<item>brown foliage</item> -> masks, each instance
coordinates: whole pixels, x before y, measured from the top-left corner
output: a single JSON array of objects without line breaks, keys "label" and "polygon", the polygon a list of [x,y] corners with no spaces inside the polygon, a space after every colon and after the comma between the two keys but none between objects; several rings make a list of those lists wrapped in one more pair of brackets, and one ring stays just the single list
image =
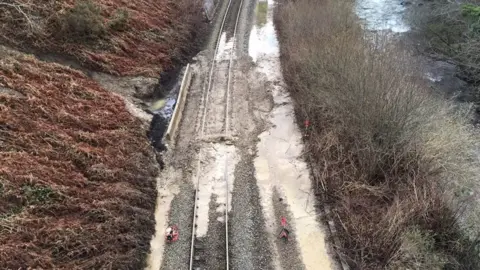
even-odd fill
[{"label": "brown foliage", "polygon": [[[26,16],[19,14],[19,10],[11,6],[2,7],[0,19],[0,39],[14,47],[30,49],[43,53],[61,53],[76,58],[86,67],[120,75],[142,75],[156,77],[163,71],[171,70],[176,61],[180,61],[184,55],[196,48],[195,39],[203,27],[200,1],[195,0],[133,1],[122,0],[106,1],[68,0],[62,1],[48,0],[44,1],[18,0],[7,0],[19,5]],[[100,10],[100,18],[96,18],[96,9]],[[85,41],[79,43],[79,38]]]},{"label": "brown foliage", "polygon": [[478,87],[480,84],[480,62],[478,56],[480,52],[478,45],[480,41],[479,28],[478,22],[480,17],[479,14],[480,7],[478,1],[434,1],[426,9],[418,11],[413,17],[417,25],[418,32],[424,42],[425,48],[424,52],[433,58],[442,60],[453,64],[457,66],[457,76],[477,88],[476,99],[480,96],[478,92]]},{"label": "brown foliage", "polygon": [[464,116],[456,112],[449,103],[432,96],[426,87],[413,80],[421,71],[415,69],[414,60],[393,44],[373,35],[367,35],[359,25],[350,1],[310,0],[284,1],[279,7],[276,17],[279,28],[283,72],[294,100],[299,124],[308,118],[312,124],[306,144],[312,168],[323,186],[326,200],[331,204],[341,243],[340,251],[353,269],[479,269],[478,246],[466,232],[471,224],[478,231],[477,221],[461,228],[459,220],[460,210],[459,203],[470,197],[461,195],[459,190],[475,190],[479,168],[476,156],[478,137],[474,135]]},{"label": "brown foliage", "polygon": [[48,269],[141,269],[145,255],[149,249],[148,242],[154,230],[153,215],[156,194],[154,178],[157,172],[153,152],[146,138],[140,122],[128,113],[122,100],[108,92],[81,73],[55,64],[49,64],[0,48],[0,85],[20,92],[24,97],[0,95],[0,243],[0,264],[3,269],[24,269],[28,267]]}]

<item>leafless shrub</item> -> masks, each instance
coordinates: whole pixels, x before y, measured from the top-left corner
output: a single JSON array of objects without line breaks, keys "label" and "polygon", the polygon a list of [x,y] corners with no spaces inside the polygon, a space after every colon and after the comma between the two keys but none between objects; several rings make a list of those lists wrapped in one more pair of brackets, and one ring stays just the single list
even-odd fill
[{"label": "leafless shrub", "polygon": [[478,6],[478,1],[464,1],[460,2],[452,1],[439,1],[433,4],[427,14],[418,14],[414,17],[421,35],[425,38],[425,42],[427,46],[427,52],[432,56],[449,62],[458,66],[458,75],[463,79],[477,86],[480,84],[480,46],[480,36],[479,32],[480,26],[478,22],[480,18],[480,6]]},{"label": "leafless shrub", "polygon": [[87,40],[98,39],[106,34],[106,30],[101,13],[100,7],[90,0],[82,0],[76,2],[75,6],[63,14],[58,15],[55,19],[54,25],[59,28],[57,36],[61,38],[66,38],[76,40]]},{"label": "leafless shrub", "polygon": [[24,25],[22,28],[28,33],[26,34],[31,36],[36,34],[40,34],[43,30],[43,22],[36,16],[34,14],[32,5],[36,4],[31,1],[2,0],[4,1],[0,1],[0,5],[3,9],[2,16],[10,17],[14,21],[19,25]]},{"label": "leafless shrub", "polygon": [[110,29],[117,31],[122,31],[126,29],[128,22],[129,18],[129,14],[127,10],[123,9],[120,9],[116,11],[112,19],[110,20],[109,25]]},{"label": "leafless shrub", "polygon": [[[464,111],[458,110],[451,104],[431,95],[427,88],[412,79],[418,72],[411,57],[381,37],[366,36],[353,13],[349,1],[330,1],[296,0],[281,4],[277,15],[281,44],[283,70],[296,104],[298,119],[310,119],[314,126],[306,144],[313,156],[313,168],[318,171],[338,219],[344,251],[354,269],[401,269],[418,265],[421,270],[444,266],[449,269],[458,269],[467,262],[463,259],[470,249],[471,239],[459,225],[458,203],[469,196],[460,195],[461,190],[475,190],[479,166],[475,151],[478,140],[467,123]],[[471,265],[478,266],[478,256],[470,256]],[[432,262],[438,259],[438,265]]]}]

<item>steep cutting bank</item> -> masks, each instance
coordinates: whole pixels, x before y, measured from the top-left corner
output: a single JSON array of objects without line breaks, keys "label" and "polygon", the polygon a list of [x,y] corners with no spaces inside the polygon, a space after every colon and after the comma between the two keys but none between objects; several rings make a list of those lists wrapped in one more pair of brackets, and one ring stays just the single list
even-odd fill
[{"label": "steep cutting bank", "polygon": [[80,72],[54,64],[42,62],[35,58],[1,47],[0,79],[2,86],[17,94],[0,96],[1,105],[0,190],[0,237],[2,244],[0,248],[0,265],[7,269],[36,268],[87,269],[97,269],[105,267],[135,269],[141,267],[148,248],[147,243],[153,231],[154,198],[156,194],[154,177],[158,171],[153,151],[145,137],[145,126],[127,111],[123,100],[104,89]]},{"label": "steep cutting bank", "polygon": [[42,55],[53,53],[70,56],[72,60],[78,61],[82,66],[118,75],[142,75],[156,78],[162,71],[168,71],[192,52],[197,48],[192,46],[202,25],[201,1],[172,1],[168,0],[156,1],[143,0],[134,2],[121,0],[108,1],[74,0],[59,1],[51,0],[36,3],[26,0],[9,0],[1,5],[4,16],[0,16],[0,39],[3,44],[35,52]]},{"label": "steep cutting bank", "polygon": [[38,2],[14,0],[0,3],[0,39],[5,46],[0,48],[0,205],[0,268],[5,269],[143,269],[150,241],[154,231],[154,215],[159,171],[158,156],[147,137],[147,129],[152,116],[140,108],[147,108],[142,99],[165,91],[181,64],[193,54],[202,41],[201,35],[206,27],[199,2],[193,1],[47,1]]}]

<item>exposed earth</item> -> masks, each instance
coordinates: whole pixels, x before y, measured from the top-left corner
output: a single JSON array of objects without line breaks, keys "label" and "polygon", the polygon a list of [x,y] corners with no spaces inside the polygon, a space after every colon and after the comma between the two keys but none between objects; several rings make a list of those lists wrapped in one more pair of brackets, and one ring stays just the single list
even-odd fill
[{"label": "exposed earth", "polygon": [[[192,59],[193,77],[177,138],[168,142],[168,150],[160,154],[157,150],[163,150],[161,139],[173,106],[179,84],[173,78],[202,42],[207,24],[199,19],[199,6],[181,2],[164,1],[153,4],[145,0],[134,4],[121,1],[82,1],[79,7],[75,1],[46,1],[40,5],[21,0],[8,3],[1,20],[2,41],[0,69],[0,159],[0,238],[4,244],[0,249],[0,265],[8,269],[25,269],[29,267],[44,269],[142,269],[188,269],[193,224],[194,190],[198,187],[196,230],[197,242],[205,245],[202,266],[206,269],[224,269],[226,259],[225,210],[228,214],[228,251],[230,269],[336,269],[333,252],[327,244],[327,236],[318,212],[309,169],[303,158],[302,138],[294,117],[293,107],[281,74],[278,45],[273,20],[274,0],[216,1],[216,13],[204,48]],[[99,31],[84,37],[63,36],[71,26],[70,16],[94,16],[85,21]],[[163,233],[168,224],[177,224],[181,233],[179,241],[166,247]],[[278,238],[281,216],[286,217],[291,234],[288,243]],[[216,64],[211,72],[212,59]]]},{"label": "exposed earth", "polygon": [[[199,187],[196,229],[197,238],[205,247],[202,266],[206,269],[225,269],[225,229],[223,213],[228,204],[230,269],[336,269],[331,252],[327,247],[325,233],[315,208],[315,201],[308,167],[302,157],[303,148],[301,135],[295,123],[291,101],[286,91],[280,69],[278,43],[273,23],[274,1],[245,1],[232,1],[223,29],[219,34],[224,12],[229,4],[225,0],[219,8],[214,30],[207,49],[197,55],[192,65],[194,78],[190,87],[186,106],[176,141],[165,155],[165,168],[160,177],[156,216],[157,235],[152,242],[152,253],[149,258],[149,269],[189,269],[190,250],[195,186]],[[177,225],[181,233],[180,240],[172,244],[164,244],[163,231],[171,223]],[[284,243],[278,237],[281,215],[287,218],[291,234],[290,242]],[[216,59],[209,91],[208,89],[211,59]],[[228,87],[229,61],[232,52],[230,88]],[[217,52],[214,56],[216,39],[220,37]],[[226,184],[228,179],[228,195]]]}]

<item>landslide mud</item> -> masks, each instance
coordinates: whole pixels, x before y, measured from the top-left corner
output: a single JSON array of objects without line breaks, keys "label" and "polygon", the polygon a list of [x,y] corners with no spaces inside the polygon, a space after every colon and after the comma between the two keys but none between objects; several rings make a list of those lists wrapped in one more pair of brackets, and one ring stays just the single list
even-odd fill
[{"label": "landslide mud", "polygon": [[[214,30],[207,48],[195,57],[192,67],[194,75],[177,138],[172,149],[166,153],[166,167],[171,171],[182,171],[173,179],[165,179],[161,185],[168,192],[163,203],[169,203],[170,207],[163,207],[159,214],[157,232],[163,232],[167,223],[178,225],[181,233],[179,241],[171,245],[165,245],[158,236],[156,244],[155,267],[161,264],[160,269],[188,269],[193,215],[194,186],[199,182],[199,218],[197,222],[197,234],[202,243],[208,243],[204,254],[209,269],[225,269],[223,264],[225,253],[224,235],[225,221],[221,214],[224,210],[226,189],[223,175],[227,175],[229,182],[229,243],[230,269],[332,269],[321,225],[317,220],[313,205],[311,181],[306,164],[300,157],[303,148],[293,116],[293,109],[283,84],[278,56],[278,43],[272,20],[274,2],[244,0],[235,39],[232,34],[240,1],[233,1],[231,15],[227,16],[226,23],[223,33]],[[289,243],[279,242],[280,215],[288,216],[290,229],[294,232]],[[218,66],[206,104],[204,91],[212,58],[216,59]],[[226,81],[229,53],[234,50],[229,98],[226,100]],[[217,34],[221,35],[218,54],[213,56]],[[230,140],[225,141],[215,135],[223,133],[229,129]],[[226,0],[216,14],[224,14]],[[228,99],[232,104],[227,114],[225,105]],[[225,126],[225,116],[230,120],[230,126]],[[213,29],[220,29],[218,20]],[[205,133],[202,132],[205,117]]]}]

